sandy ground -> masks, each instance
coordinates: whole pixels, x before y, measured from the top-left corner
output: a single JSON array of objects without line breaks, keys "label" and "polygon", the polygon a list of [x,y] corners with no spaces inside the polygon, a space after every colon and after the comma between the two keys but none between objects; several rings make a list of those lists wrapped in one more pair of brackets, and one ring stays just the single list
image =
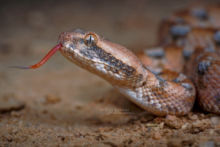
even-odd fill
[{"label": "sandy ground", "polygon": [[[162,117],[153,116],[142,110],[130,102],[123,96],[114,90],[108,83],[96,76],[76,66],[65,59],[58,53],[42,68],[35,70],[22,70],[7,68],[11,65],[30,65],[40,60],[57,42],[58,35],[62,32],[71,30],[75,28],[83,28],[97,32],[114,42],[119,43],[133,50],[140,50],[153,45],[156,43],[158,25],[161,20],[176,10],[189,6],[193,2],[187,1],[177,1],[173,0],[165,1],[161,0],[157,1],[152,0],[128,1],[123,0],[103,1],[99,0],[83,1],[79,2],[75,1],[30,1],[16,1],[0,2],[0,106],[0,146],[113,146],[212,146],[220,146],[220,117],[213,114],[207,114],[196,108],[189,115],[182,117],[176,117],[172,116]],[[209,1],[209,3],[215,3],[215,1]]]}]

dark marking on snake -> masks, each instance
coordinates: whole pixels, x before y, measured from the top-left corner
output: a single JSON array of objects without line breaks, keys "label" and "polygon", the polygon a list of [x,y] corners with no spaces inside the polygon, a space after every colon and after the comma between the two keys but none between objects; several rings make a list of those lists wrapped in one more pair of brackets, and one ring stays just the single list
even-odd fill
[{"label": "dark marking on snake", "polygon": [[141,74],[140,73],[137,77],[137,82],[139,82],[143,80],[143,75]]},{"label": "dark marking on snake", "polygon": [[176,22],[174,23],[181,24],[185,24],[186,22],[183,18],[179,17],[174,20]]},{"label": "dark marking on snake", "polygon": [[211,65],[210,61],[202,61],[198,64],[197,69],[197,71],[199,75],[204,75],[206,71],[207,71],[209,66]]},{"label": "dark marking on snake", "polygon": [[206,10],[204,9],[199,8],[201,9],[196,8],[198,9],[193,9],[192,11],[192,15],[203,21],[208,20],[209,16]]},{"label": "dark marking on snake", "polygon": [[193,52],[194,51],[190,50],[183,49],[182,54],[185,60],[189,60]]},{"label": "dark marking on snake", "polygon": [[182,37],[186,35],[187,35],[190,30],[190,27],[186,25],[175,25],[170,28],[170,32],[173,38],[173,39],[177,39],[178,37]]},{"label": "dark marking on snake", "polygon": [[88,50],[80,50],[80,53],[90,59],[93,59],[94,57],[94,52],[92,52]]},{"label": "dark marking on snake", "polygon": [[85,44],[84,39],[79,39],[79,43],[82,44],[84,44],[84,42]]},{"label": "dark marking on snake", "polygon": [[148,56],[156,58],[162,58],[165,54],[164,50],[161,48],[159,49],[157,49],[147,50],[146,53]]},{"label": "dark marking on snake", "polygon": [[214,47],[209,46],[209,47],[204,48],[204,51],[207,52],[215,52],[215,51]]},{"label": "dark marking on snake", "polygon": [[188,83],[182,83],[181,85],[188,90],[192,90],[192,86]]},{"label": "dark marking on snake", "polygon": [[168,111],[172,111],[173,110],[171,106],[169,105],[165,106],[167,107]]},{"label": "dark marking on snake", "polygon": [[220,30],[218,31],[214,34],[214,39],[216,44],[219,45],[220,45]]},{"label": "dark marking on snake", "polygon": [[155,75],[158,80],[159,80],[159,84],[162,86],[164,86],[164,85],[166,82],[167,81],[160,76],[159,75]]},{"label": "dark marking on snake", "polygon": [[220,104],[220,92],[218,92],[214,97],[214,98],[216,101],[216,102]]},{"label": "dark marking on snake", "polygon": [[124,74],[128,76],[132,76],[135,71],[136,70],[132,67],[124,63],[118,59],[117,59],[109,53],[106,52],[102,49],[97,46],[93,45],[95,46],[91,46],[87,48],[87,51],[82,51],[84,52],[83,54],[90,58],[92,58],[96,57],[102,61],[106,62],[109,65],[115,68],[119,71],[119,70],[123,72]]}]

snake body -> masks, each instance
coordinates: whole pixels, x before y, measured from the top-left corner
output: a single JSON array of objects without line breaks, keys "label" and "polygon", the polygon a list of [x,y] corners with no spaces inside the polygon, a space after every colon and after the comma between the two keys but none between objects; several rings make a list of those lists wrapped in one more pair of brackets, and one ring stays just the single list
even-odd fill
[{"label": "snake body", "polygon": [[[178,72],[184,72],[193,82],[196,88],[197,94],[196,100],[202,108],[206,111],[215,113],[220,114],[220,49],[219,51],[220,43],[220,18],[218,14],[220,13],[220,5],[206,8],[192,8],[174,13],[171,17],[163,21],[160,27],[159,32],[159,44],[162,46],[166,56],[162,57],[166,60],[161,63],[163,68],[174,70],[174,69]],[[150,60],[149,57],[139,54],[142,60],[146,65],[151,66],[153,65],[149,65],[152,61],[152,57]],[[173,58],[170,56],[174,55]]]},{"label": "snake body", "polygon": [[[101,77],[107,81],[115,88],[133,102],[150,113],[160,116],[164,116],[169,114],[174,115],[184,115],[191,111],[197,95],[197,100],[204,110],[215,113],[220,113],[220,61],[219,57],[220,31],[217,30],[220,28],[220,20],[216,13],[220,12],[220,7],[214,7],[207,10],[203,9],[190,9],[178,12],[163,22],[160,28],[159,41],[159,46],[154,49],[149,49],[137,54],[136,55],[126,48],[118,44],[109,41],[95,33],[77,29],[73,31],[61,33],[59,40],[59,44],[48,54],[52,54],[58,49],[66,58],[83,68]],[[30,67],[31,68],[38,67],[42,62]]]},{"label": "snake body", "polygon": [[123,94],[127,96],[130,100],[149,112],[154,114],[163,116],[168,114],[183,115],[189,112],[194,104],[195,94],[195,89],[193,85],[190,81],[186,76],[182,74],[178,75],[177,73],[170,71],[168,78],[156,74],[146,67],[142,63],[137,56],[130,51],[124,47],[106,40],[93,32],[85,32],[81,30],[76,30],[72,32],[65,32],[60,35],[60,44],[62,44],[60,51],[66,58],[80,66],[103,78],[113,85],[113,86]]}]

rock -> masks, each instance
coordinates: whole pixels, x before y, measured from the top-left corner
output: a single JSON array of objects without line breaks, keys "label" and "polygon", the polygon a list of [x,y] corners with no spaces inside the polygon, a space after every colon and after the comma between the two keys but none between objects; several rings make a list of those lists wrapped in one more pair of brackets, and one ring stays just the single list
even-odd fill
[{"label": "rock", "polygon": [[176,117],[177,116],[167,115],[165,120],[165,124],[169,127],[177,129],[181,128],[182,124],[181,120]]},{"label": "rock", "polygon": [[212,135],[214,134],[214,130],[212,128],[210,131],[209,129],[209,134]]},{"label": "rock", "polygon": [[189,123],[184,123],[186,124],[183,124],[181,128],[182,130],[186,130],[192,127],[191,126]]},{"label": "rock", "polygon": [[15,110],[19,110],[23,108],[24,108],[25,104],[25,103],[15,98],[13,95],[9,94],[10,95],[6,95],[2,97],[0,97],[0,112],[9,112]]},{"label": "rock", "polygon": [[162,129],[164,128],[164,122],[162,122],[159,124],[159,128]]},{"label": "rock", "polygon": [[204,119],[202,120],[198,120],[192,123],[193,127],[202,128],[206,127],[210,127],[210,121],[208,119]]},{"label": "rock", "polygon": [[220,117],[214,116],[215,117],[211,117],[210,120],[213,126],[217,126],[220,125]]},{"label": "rock", "polygon": [[161,135],[159,132],[155,132],[153,135],[153,139],[157,140],[161,139],[162,136]]},{"label": "rock", "polygon": [[158,127],[158,124],[154,123],[148,123],[147,122],[146,127]]},{"label": "rock", "polygon": [[215,147],[215,143],[212,141],[207,141],[205,142],[201,142],[199,145],[199,147]]},{"label": "rock", "polygon": [[180,139],[174,138],[176,139],[172,139],[168,140],[167,145],[169,147],[181,147],[182,146],[181,143],[181,139]]},{"label": "rock", "polygon": [[209,119],[204,119],[202,120],[198,120],[192,123],[192,127],[191,131],[193,131],[190,133],[198,133],[205,130],[206,129],[210,128],[211,126],[211,121],[210,123]]},{"label": "rock", "polygon": [[188,114],[189,119],[194,120],[198,120],[198,115],[190,113],[189,116]]},{"label": "rock", "polygon": [[61,100],[61,98],[57,96],[48,94],[48,95],[45,96],[43,103],[46,104],[55,104],[60,102]]}]

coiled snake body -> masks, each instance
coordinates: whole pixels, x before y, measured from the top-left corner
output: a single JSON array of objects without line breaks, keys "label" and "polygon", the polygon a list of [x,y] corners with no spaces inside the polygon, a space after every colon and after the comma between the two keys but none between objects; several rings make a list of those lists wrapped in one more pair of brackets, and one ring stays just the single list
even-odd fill
[{"label": "coiled snake body", "polygon": [[185,115],[192,109],[196,97],[201,107],[206,111],[220,114],[220,58],[219,54],[220,36],[220,16],[220,7],[216,6],[211,8],[204,9],[200,8],[195,8],[182,11],[176,13],[168,19],[163,22],[160,28],[159,41],[159,46],[153,49],[149,49],[135,55],[131,51],[120,45],[111,42],[93,32],[86,32],[78,29],[71,32],[65,32],[60,35],[59,40],[59,44],[52,49],[40,62],[27,68],[37,68],[43,64],[58,50],[68,59],[83,68],[107,80],[114,87],[123,94],[130,100],[147,111],[159,116],[163,116],[168,114],[177,115]]}]

